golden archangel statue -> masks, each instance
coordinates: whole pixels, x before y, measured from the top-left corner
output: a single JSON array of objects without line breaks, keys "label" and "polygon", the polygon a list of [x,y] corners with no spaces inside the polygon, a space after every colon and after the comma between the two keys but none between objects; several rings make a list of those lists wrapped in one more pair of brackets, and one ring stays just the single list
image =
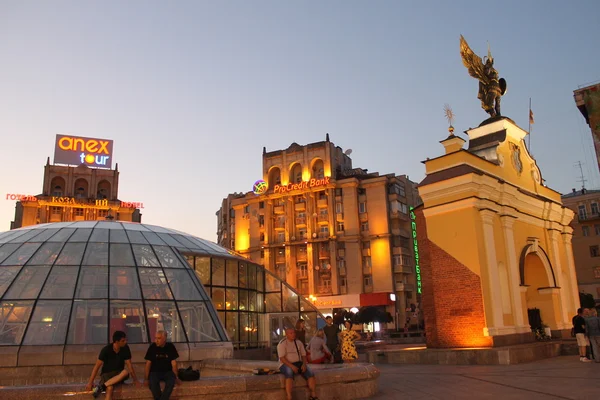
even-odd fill
[{"label": "golden archangel statue", "polygon": [[501,96],[506,93],[506,82],[504,78],[498,78],[498,71],[493,67],[494,61],[488,45],[488,55],[483,60],[473,52],[462,35],[460,36],[460,52],[463,63],[468,70],[470,76],[479,80],[479,90],[478,97],[481,101],[483,109],[492,117],[501,116],[500,107]]}]

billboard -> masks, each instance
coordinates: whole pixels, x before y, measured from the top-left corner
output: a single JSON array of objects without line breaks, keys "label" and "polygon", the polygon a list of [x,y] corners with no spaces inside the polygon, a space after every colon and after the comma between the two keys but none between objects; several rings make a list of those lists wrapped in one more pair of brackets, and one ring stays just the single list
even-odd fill
[{"label": "billboard", "polygon": [[104,139],[81,137],[69,135],[56,135],[56,139],[54,157],[54,164],[60,164],[78,166],[82,164],[95,168],[111,168],[112,163],[113,141]]}]

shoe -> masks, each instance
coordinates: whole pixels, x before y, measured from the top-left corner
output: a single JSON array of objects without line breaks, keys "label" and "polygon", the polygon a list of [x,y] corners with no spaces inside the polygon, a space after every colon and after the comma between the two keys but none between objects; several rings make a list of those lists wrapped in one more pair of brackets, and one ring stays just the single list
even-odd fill
[{"label": "shoe", "polygon": [[319,400],[318,397],[314,396],[316,397],[311,396],[310,395],[309,400]]},{"label": "shoe", "polygon": [[592,360],[591,360],[586,357],[582,357],[580,360],[580,361],[585,362],[592,362]]},{"label": "shoe", "polygon": [[103,384],[98,384],[93,388],[92,393],[93,397],[96,398],[102,393],[106,391],[106,386]]}]

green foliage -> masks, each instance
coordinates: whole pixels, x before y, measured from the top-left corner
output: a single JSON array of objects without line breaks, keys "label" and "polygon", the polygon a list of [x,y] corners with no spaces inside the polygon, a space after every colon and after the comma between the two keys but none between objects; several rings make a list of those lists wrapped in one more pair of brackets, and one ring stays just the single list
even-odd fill
[{"label": "green foliage", "polygon": [[580,304],[582,308],[590,308],[590,309],[595,307],[595,302],[594,297],[593,295],[588,293],[580,292],[579,294]]}]

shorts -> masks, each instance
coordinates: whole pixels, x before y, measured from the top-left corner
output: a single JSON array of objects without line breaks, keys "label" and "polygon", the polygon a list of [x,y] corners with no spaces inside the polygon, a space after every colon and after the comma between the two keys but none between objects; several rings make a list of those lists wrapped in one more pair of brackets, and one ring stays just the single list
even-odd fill
[{"label": "shorts", "polygon": [[[288,366],[284,364],[279,367],[280,372],[284,375],[286,379],[293,379],[295,375],[292,369]],[[299,373],[297,373],[303,377],[303,378],[307,380],[312,377],[314,377],[314,375],[310,368],[307,365],[305,373],[301,373],[301,368],[299,368]]]},{"label": "shorts", "polygon": [[[102,373],[100,377],[100,384],[103,384],[112,378],[120,374],[123,371],[109,371],[111,372]],[[127,378],[126,376],[126,378],[119,382],[114,385],[118,385],[124,382]]]},{"label": "shorts", "polygon": [[590,346],[590,344],[589,340],[585,335],[584,333],[576,333],[576,337],[578,346],[581,347]]}]

